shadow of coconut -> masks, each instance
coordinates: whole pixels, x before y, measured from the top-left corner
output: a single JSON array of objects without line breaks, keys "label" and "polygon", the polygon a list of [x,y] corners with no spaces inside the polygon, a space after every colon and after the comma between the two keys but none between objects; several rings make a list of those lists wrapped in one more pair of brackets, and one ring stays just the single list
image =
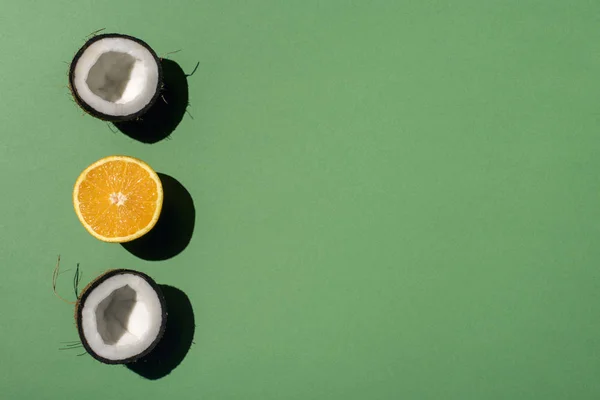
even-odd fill
[{"label": "shadow of coconut", "polygon": [[174,61],[162,58],[160,61],[163,73],[163,87],[161,95],[147,112],[142,116],[136,120],[120,122],[115,122],[114,125],[118,130],[133,139],[141,142],[150,144],[158,142],[170,136],[181,122],[189,104],[189,97],[187,77],[188,77],[179,65]]},{"label": "shadow of coconut", "polygon": [[187,295],[179,289],[168,285],[159,285],[164,295],[167,311],[167,321],[164,335],[154,349],[146,356],[132,363],[125,365],[128,369],[145,378],[151,380],[161,379],[169,374],[180,365],[188,353],[193,341],[195,330],[195,321],[193,308]]}]

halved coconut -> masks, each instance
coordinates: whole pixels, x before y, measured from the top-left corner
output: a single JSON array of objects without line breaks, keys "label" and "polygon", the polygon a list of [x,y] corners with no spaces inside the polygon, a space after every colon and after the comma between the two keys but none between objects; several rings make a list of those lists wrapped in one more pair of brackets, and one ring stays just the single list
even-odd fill
[{"label": "halved coconut", "polygon": [[89,39],[75,56],[70,66],[69,79],[70,86],[73,96],[80,107],[91,115],[103,120],[116,122],[130,120],[140,117],[153,105],[159,96],[162,85],[162,71],[159,58],[149,45],[141,40],[130,36],[118,34],[102,34]]},{"label": "halved coconut", "polygon": [[135,361],[151,352],[161,339],[166,325],[166,307],[164,297],[158,285],[147,275],[133,270],[120,269],[112,270],[97,278],[84,289],[77,302],[75,309],[75,318],[81,342],[88,353],[98,361],[108,364],[125,364]]}]

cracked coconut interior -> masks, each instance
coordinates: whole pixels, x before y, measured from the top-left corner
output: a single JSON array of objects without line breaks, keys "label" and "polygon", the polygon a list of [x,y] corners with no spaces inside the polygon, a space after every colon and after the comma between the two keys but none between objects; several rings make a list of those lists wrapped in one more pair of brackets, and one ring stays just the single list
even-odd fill
[{"label": "cracked coconut interior", "polygon": [[155,59],[148,49],[133,40],[119,37],[109,37],[94,42],[85,50],[77,61],[75,68],[74,85],[77,92],[83,101],[96,110],[107,115],[121,116],[133,114],[144,108],[152,99],[157,90],[158,74],[158,67]]},{"label": "cracked coconut interior", "polygon": [[91,91],[96,95],[107,101],[120,104],[126,103],[133,100],[142,92],[145,81],[144,76],[143,66],[140,61],[128,54],[110,51],[101,55],[89,71],[86,82]]},{"label": "cracked coconut interior", "polygon": [[122,360],[138,355],[151,345],[159,333],[162,322],[162,308],[156,292],[145,280],[135,274],[120,274],[109,278],[93,289],[85,301],[82,312],[82,325],[85,337],[90,347],[96,354],[111,360]]},{"label": "cracked coconut interior", "polygon": [[130,286],[127,285],[115,290],[107,297],[98,304],[96,312],[96,321],[98,332],[105,344],[112,345],[125,345],[140,340],[148,330],[149,312],[143,303],[137,301],[137,293]]}]

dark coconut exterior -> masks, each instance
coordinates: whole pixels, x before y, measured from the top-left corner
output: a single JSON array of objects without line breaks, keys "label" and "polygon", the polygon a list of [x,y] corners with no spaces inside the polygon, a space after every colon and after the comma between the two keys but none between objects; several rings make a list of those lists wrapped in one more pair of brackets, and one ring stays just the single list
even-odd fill
[{"label": "dark coconut exterior", "polygon": [[[134,120],[139,118],[147,112],[155,103],[160,95],[161,90],[163,86],[163,73],[160,60],[153,49],[145,42],[135,37],[127,35],[114,33],[108,33],[94,36],[85,43],[79,50],[74,57],[70,65],[69,72],[69,87],[73,97],[78,106],[86,112],[96,118],[110,122],[121,122]],[[80,98],[75,87],[74,80],[74,71],[78,61],[84,52],[89,46],[98,41],[107,38],[118,38],[130,40],[135,42],[147,49],[153,57],[157,67],[158,75],[157,87],[154,95],[149,103],[142,109],[130,115],[118,116],[104,114],[93,108]]]},{"label": "dark coconut exterior", "polygon": [[[80,294],[75,306],[75,319],[79,337],[83,346],[87,353],[97,360],[105,364],[128,364],[136,361],[152,352],[163,336],[165,331],[167,319],[167,311],[165,298],[158,284],[151,278],[147,275],[138,271],[125,269],[110,270],[98,277],[87,285]],[[159,333],[155,339],[146,350],[130,358],[118,360],[111,360],[100,356],[93,351],[89,345],[87,340],[83,332],[82,323],[82,314],[83,306],[89,294],[91,294],[96,287],[109,278],[120,274],[135,275],[145,280],[151,287],[157,295],[161,305],[161,313],[162,319]]]}]

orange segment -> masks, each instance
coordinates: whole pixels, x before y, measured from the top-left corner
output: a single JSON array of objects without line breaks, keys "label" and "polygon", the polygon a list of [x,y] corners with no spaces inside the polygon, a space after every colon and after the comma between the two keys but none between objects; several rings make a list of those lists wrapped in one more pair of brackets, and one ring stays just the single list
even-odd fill
[{"label": "orange segment", "polygon": [[151,230],[157,222],[162,207],[163,193],[161,182],[155,171],[143,161],[128,156],[111,156],[102,159],[91,165],[82,172],[76,182],[73,193],[73,199],[75,210],[80,221],[90,234],[103,241],[124,243],[139,238]]}]

